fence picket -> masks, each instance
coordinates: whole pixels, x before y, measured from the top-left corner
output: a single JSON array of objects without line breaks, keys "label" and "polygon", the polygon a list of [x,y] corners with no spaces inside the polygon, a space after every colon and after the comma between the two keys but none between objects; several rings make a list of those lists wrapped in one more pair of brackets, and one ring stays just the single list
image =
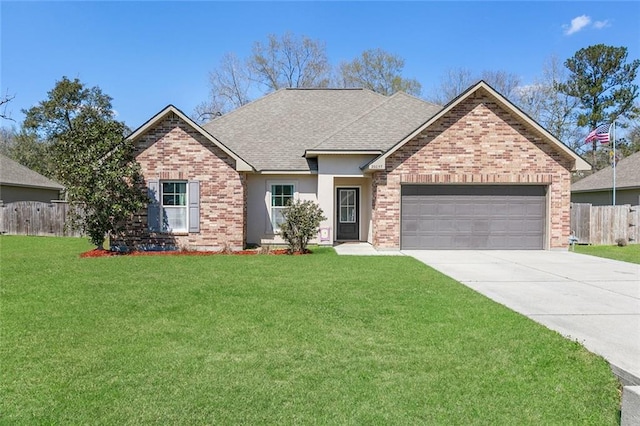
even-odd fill
[{"label": "fence picket", "polygon": [[600,245],[615,245],[618,239],[624,239],[631,244],[635,244],[640,243],[640,206],[620,205],[622,206],[592,206],[591,204],[579,203],[571,203],[571,231],[578,239],[578,243]]},{"label": "fence picket", "polygon": [[48,203],[32,201],[20,201],[17,202],[0,205],[0,233],[14,235],[62,236],[82,236],[81,231],[66,229],[65,224],[68,217],[70,208],[66,202],[56,202]]}]

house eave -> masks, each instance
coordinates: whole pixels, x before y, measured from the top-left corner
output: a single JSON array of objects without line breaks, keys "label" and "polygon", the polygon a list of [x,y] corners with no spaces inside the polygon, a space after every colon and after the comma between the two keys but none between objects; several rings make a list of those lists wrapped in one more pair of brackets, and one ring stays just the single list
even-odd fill
[{"label": "house eave", "polygon": [[26,184],[10,182],[0,182],[1,187],[2,186],[8,186],[26,188],[43,189],[47,190],[64,191],[65,188],[62,186],[59,187],[42,185]]},{"label": "house eave", "polygon": [[280,174],[293,175],[308,175],[317,174],[317,171],[311,170],[284,170],[272,169],[266,170],[255,170],[254,172],[255,174],[272,175]]},{"label": "house eave", "polygon": [[[605,192],[612,191],[613,187],[606,187],[602,188],[579,189],[576,190],[572,189],[571,188],[571,193],[584,193],[601,192]],[[635,185],[637,186],[616,186],[616,191],[627,190],[640,190],[640,186]]]},{"label": "house eave", "polygon": [[304,156],[304,157],[308,158],[312,157],[316,157],[319,155],[379,155],[384,152],[381,150],[306,150]]}]

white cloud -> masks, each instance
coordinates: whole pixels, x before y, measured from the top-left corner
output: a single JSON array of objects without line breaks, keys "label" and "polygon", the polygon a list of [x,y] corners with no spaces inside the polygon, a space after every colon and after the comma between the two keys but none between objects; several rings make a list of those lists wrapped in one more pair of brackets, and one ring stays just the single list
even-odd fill
[{"label": "white cloud", "polygon": [[602,29],[610,26],[611,24],[609,20],[605,20],[603,21],[596,21],[593,23],[593,27],[597,29]]},{"label": "white cloud", "polygon": [[566,35],[570,35],[580,31],[591,23],[591,18],[586,15],[583,15],[573,18],[570,25],[563,25],[564,30]]}]

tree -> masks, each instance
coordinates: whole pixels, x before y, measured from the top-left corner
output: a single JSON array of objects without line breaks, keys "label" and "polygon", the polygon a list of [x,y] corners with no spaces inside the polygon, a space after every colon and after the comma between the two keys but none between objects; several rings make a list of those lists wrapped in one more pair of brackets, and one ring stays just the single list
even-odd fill
[{"label": "tree", "polygon": [[519,87],[515,91],[514,102],[530,116],[561,141],[574,150],[580,151],[584,144],[584,137],[577,123],[575,111],[579,99],[558,91],[558,85],[567,80],[566,71],[557,57],[553,56],[545,61],[542,77],[535,80],[533,84]]},{"label": "tree", "polygon": [[221,115],[250,102],[252,94],[259,93],[265,94],[283,88],[306,88],[327,87],[330,81],[331,67],[328,61],[324,44],[304,36],[297,36],[287,32],[284,36],[269,35],[266,42],[254,42],[252,56],[246,59],[238,58],[233,52],[224,55],[218,67],[209,74],[210,90],[209,100],[198,105],[194,112],[194,119],[201,122]]},{"label": "tree", "polygon": [[7,107],[9,102],[13,100],[15,97],[15,95],[10,95],[9,96],[8,91],[4,96],[0,97],[0,108],[3,112],[0,112],[0,118],[2,119],[14,121],[7,112]]},{"label": "tree", "polygon": [[328,87],[331,69],[327,57],[324,43],[303,36],[297,37],[289,32],[278,38],[275,34],[269,35],[266,43],[256,42],[253,47],[253,54],[249,62],[249,67],[253,73],[254,80],[266,87],[266,91],[270,92],[283,88],[307,88]]},{"label": "tree", "polygon": [[47,140],[40,140],[36,134],[25,132],[24,130],[17,132],[14,128],[8,129],[3,127],[0,133],[0,152],[4,155],[25,166],[47,177],[54,179],[53,166],[50,153],[51,145]]},{"label": "tree", "polygon": [[390,53],[378,48],[364,51],[361,55],[350,62],[342,63],[339,68],[339,79],[343,87],[363,87],[384,95],[390,95],[399,91],[403,91],[416,96],[420,96],[421,92],[421,84],[416,80],[402,77],[402,72],[404,68],[405,62],[400,56]]},{"label": "tree", "polygon": [[139,166],[135,160],[133,144],[123,136],[129,131],[123,123],[115,120],[110,97],[102,93],[99,87],[87,88],[77,79],[73,80],[63,77],[48,94],[48,98],[25,112],[23,129],[48,138],[52,143],[52,155],[56,179],[66,187],[66,199],[76,212],[71,224],[87,233],[92,243],[102,249],[107,234],[120,232],[124,224],[149,201],[144,189],[144,183]]},{"label": "tree", "polygon": [[486,82],[497,91],[505,97],[509,99],[513,99],[514,90],[521,85],[521,78],[515,74],[501,70],[486,70],[481,73],[480,79]]},{"label": "tree", "polygon": [[440,80],[439,86],[434,89],[428,97],[429,101],[441,105],[445,105],[458,96],[478,81],[483,80],[508,99],[512,99],[515,89],[520,85],[520,79],[517,75],[504,71],[486,70],[477,75],[467,68],[452,68],[447,70],[445,74]]},{"label": "tree", "polygon": [[210,88],[210,99],[196,108],[197,121],[221,115],[250,102],[249,92],[251,88],[252,79],[250,67],[233,53],[227,53],[223,57],[217,69],[211,72],[209,76]]},{"label": "tree", "polygon": [[[621,124],[626,128],[624,134],[620,129],[616,129],[616,158],[621,159],[640,151],[640,120],[633,119],[635,120],[624,120]],[[636,107],[640,107],[640,102],[636,102]]]},{"label": "tree", "polygon": [[[577,122],[578,126],[586,126],[591,130],[601,124],[608,123],[621,119],[632,119],[640,115],[640,109],[634,103],[638,95],[638,85],[633,83],[637,75],[640,60],[635,60],[627,64],[627,48],[609,46],[602,44],[598,44],[581,49],[564,62],[570,73],[568,80],[558,85],[558,90],[562,93],[577,98],[579,102],[578,107]],[[592,146],[594,160],[596,160],[597,143],[594,139]]]},{"label": "tree", "polygon": [[440,82],[438,87],[434,89],[428,97],[429,100],[435,104],[444,105],[461,94],[476,81],[471,70],[464,68],[459,68],[455,69],[451,68],[446,71],[445,75],[440,78]]},{"label": "tree", "polygon": [[298,200],[285,207],[283,214],[285,220],[280,226],[280,234],[287,242],[292,253],[302,253],[306,252],[309,240],[313,238],[317,233],[321,221],[326,220],[320,207],[315,203],[309,200],[305,201]]}]

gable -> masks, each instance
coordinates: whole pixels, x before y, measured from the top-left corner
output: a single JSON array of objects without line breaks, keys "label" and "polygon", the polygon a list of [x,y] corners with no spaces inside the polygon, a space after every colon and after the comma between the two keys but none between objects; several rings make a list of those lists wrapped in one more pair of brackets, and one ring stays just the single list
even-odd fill
[{"label": "gable", "polygon": [[[465,115],[460,113],[460,108],[467,108],[472,105],[471,109],[479,113],[480,120],[477,127],[469,126],[465,139],[482,145],[482,138],[495,133],[497,123],[507,123],[513,131],[524,136],[544,152],[564,166],[568,170],[590,170],[590,165],[574,152],[485,83],[481,81],[444,107],[439,113],[435,115],[412,133],[376,159],[363,168],[370,171],[387,169],[386,160],[405,145],[413,140],[442,130],[439,126],[447,127]],[[477,107],[487,107],[482,110]],[[507,131],[502,127],[501,132]],[[505,133],[501,136],[510,136]]]},{"label": "gable", "polygon": [[135,153],[136,160],[143,166],[145,174],[153,174],[163,170],[183,170],[195,168],[197,164],[204,163],[213,170],[223,168],[236,172],[236,160],[190,126],[179,117],[173,114],[167,114],[150,127],[134,141]]},{"label": "gable", "polygon": [[385,163],[387,171],[398,170],[409,170],[413,173],[426,174],[492,175],[497,173],[507,176],[519,176],[533,173],[537,175],[553,174],[561,170],[569,170],[573,164],[572,160],[551,146],[544,137],[525,125],[493,98],[484,93],[480,92],[457,104],[419,134],[388,156]]},{"label": "gable", "polygon": [[[185,141],[192,139],[199,142],[210,149],[230,164],[236,171],[252,171],[253,167],[234,152],[194,122],[183,113],[172,105],[169,105],[133,132],[128,138],[133,141],[138,152],[143,151],[162,139],[163,136],[171,132],[177,132],[182,134]],[[182,139],[179,135],[177,139]]]}]

